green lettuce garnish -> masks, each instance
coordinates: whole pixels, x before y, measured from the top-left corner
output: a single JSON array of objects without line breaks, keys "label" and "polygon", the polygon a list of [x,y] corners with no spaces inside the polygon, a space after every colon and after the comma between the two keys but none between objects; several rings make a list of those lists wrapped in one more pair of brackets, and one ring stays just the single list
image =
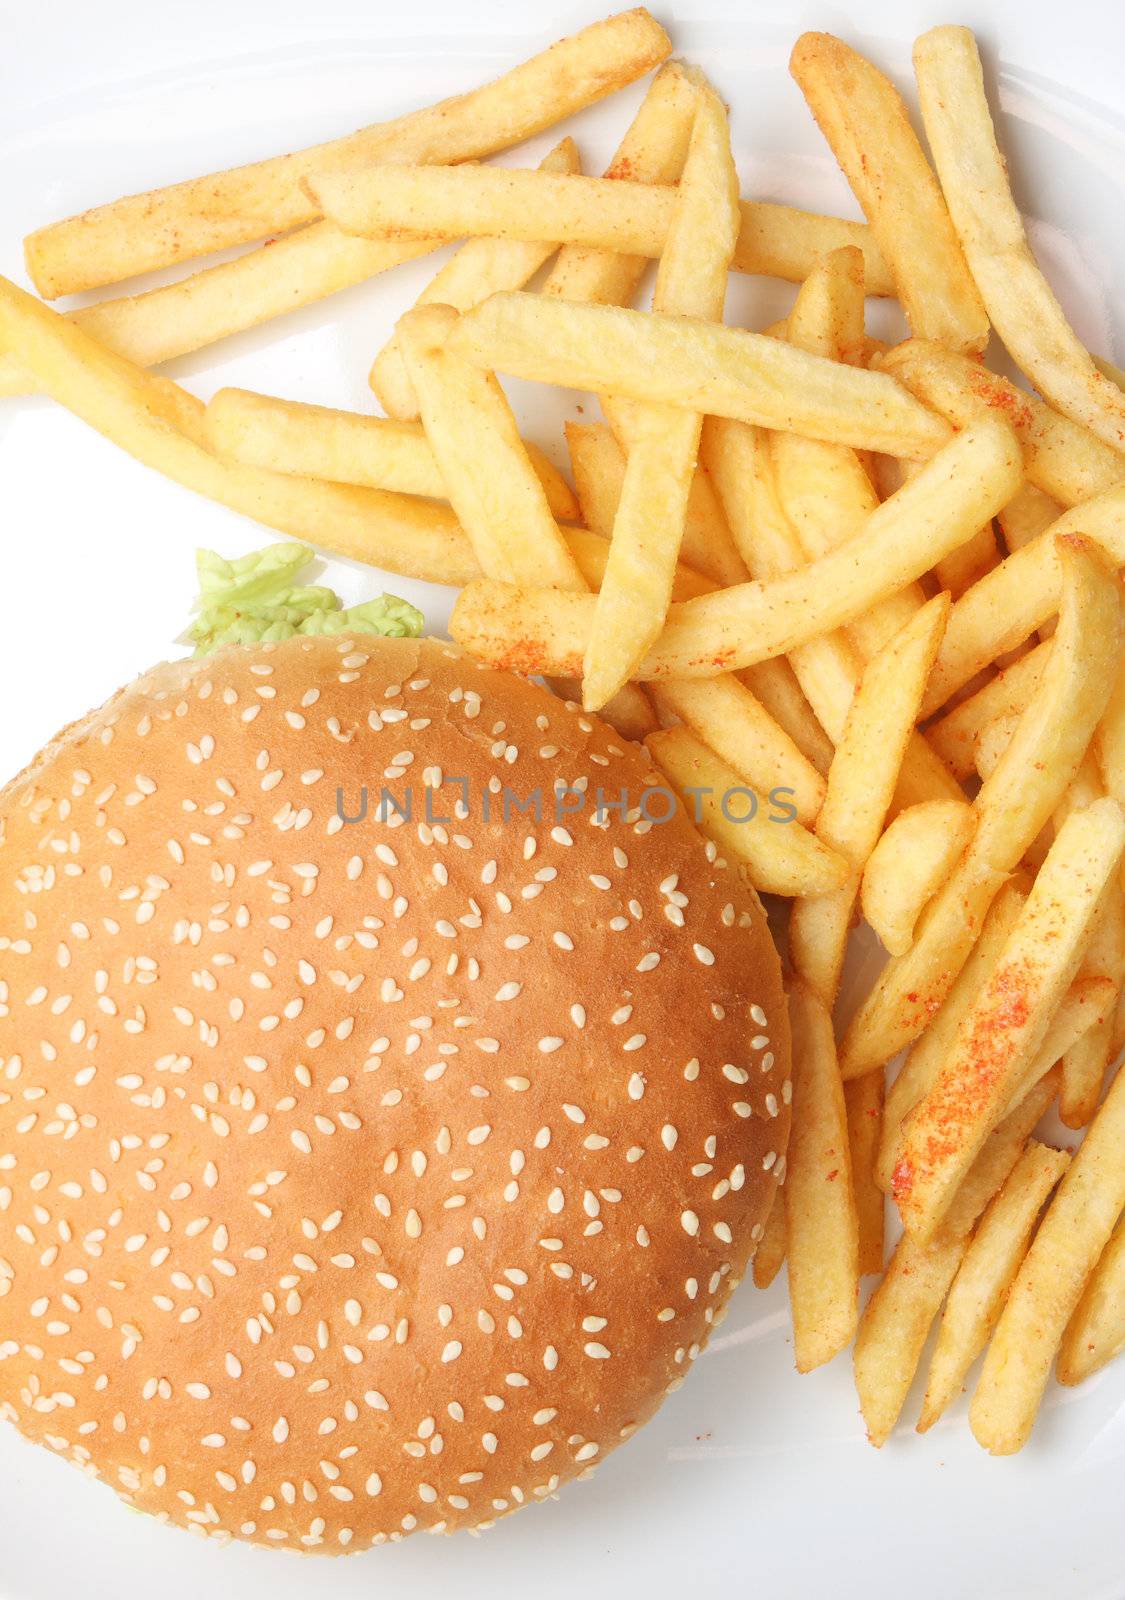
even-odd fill
[{"label": "green lettuce garnish", "polygon": [[205,656],[226,645],[282,641],[300,634],[322,636],[347,632],[392,637],[417,637],[423,631],[424,617],[414,606],[387,593],[348,609],[330,588],[298,583],[299,575],[317,558],[311,547],[283,542],[230,561],[210,550],[197,551],[199,593],[193,608],[195,616],[184,637],[195,646],[195,656]]}]

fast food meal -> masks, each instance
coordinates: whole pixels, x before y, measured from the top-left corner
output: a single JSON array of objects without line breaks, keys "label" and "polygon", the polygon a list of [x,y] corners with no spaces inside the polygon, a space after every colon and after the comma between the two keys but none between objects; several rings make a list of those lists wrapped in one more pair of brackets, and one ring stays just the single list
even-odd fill
[{"label": "fast food meal", "polygon": [[[313,148],[113,202],[37,230],[25,243],[33,293],[0,279],[0,394],[46,394],[148,467],[286,537],[235,561],[202,552],[189,660],[160,665],[61,733],[0,794],[0,1414],[146,1511],[218,1539],[337,1554],[423,1531],[483,1527],[590,1471],[683,1381],[745,1274],[763,1288],[786,1266],[796,1368],[807,1373],[851,1347],[861,1411],[874,1446],[891,1438],[936,1327],[919,1432],[943,1418],[983,1353],[968,1423],[993,1455],[1023,1447],[1051,1379],[1079,1384],[1125,1349],[1125,748],[1125,403],[1116,370],[1078,342],[1032,254],[1009,188],[970,31],[939,26],[914,48],[925,147],[899,90],[845,41],[817,32],[796,40],[790,70],[866,216],[857,224],[743,193],[731,140],[739,115],[642,8],[598,21],[479,89]],[[204,401],[158,367],[455,241],[460,247],[362,355],[382,415],[227,387]],[[458,589],[449,640],[421,638],[426,619],[391,593],[350,608],[303,574],[316,549]],[[569,136],[517,168],[487,161],[655,68],[643,100],[600,176]],[[786,318],[760,329],[723,322],[730,271],[767,274],[799,285]],[[531,438],[504,376],[597,395],[559,438]],[[840,1009],[841,973],[861,917],[888,959],[853,1015]],[[60,312],[45,302],[179,264],[180,279]],[[898,300],[911,336],[891,348],[864,323],[868,295]],[[994,329],[1020,372],[1016,382],[984,365]],[[195,269],[194,261],[237,244],[248,253]],[[1052,1109],[1079,1138],[1057,1148]]]}]

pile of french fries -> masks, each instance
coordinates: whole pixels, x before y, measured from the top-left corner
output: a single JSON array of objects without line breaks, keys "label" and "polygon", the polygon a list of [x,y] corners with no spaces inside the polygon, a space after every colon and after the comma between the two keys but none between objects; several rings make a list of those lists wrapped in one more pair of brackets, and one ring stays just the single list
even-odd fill
[{"label": "pile of french fries", "polygon": [[[306,151],[119,201],[42,229],[27,239],[28,273],[48,300],[277,235],[272,243],[157,288],[64,314],[0,281],[0,393],[46,392],[150,467],[275,529],[391,571],[460,587],[452,634],[480,659],[544,678],[641,741],[674,791],[699,794],[699,823],[762,893],[786,898],[794,1049],[793,1132],[784,1184],[753,1264],[760,1285],[787,1263],[797,1368],[812,1370],[852,1344],[861,1407],[875,1445],[893,1430],[936,1326],[919,1430],[939,1420],[983,1351],[969,1422],[986,1450],[1008,1454],[1026,1443],[1055,1361],[1061,1382],[1078,1384],[1125,1347],[1125,1074],[1112,1075],[1125,1039],[1125,671],[1119,567],[1125,562],[1125,396],[1113,368],[1084,351],[1032,257],[998,149],[972,33],[939,26],[916,41],[914,59],[928,158],[897,90],[872,64],[829,34],[800,37],[790,69],[868,219],[864,225],[741,198],[723,101],[643,9],[598,22],[475,92]],[[352,414],[227,388],[206,404],[150,368],[442,247],[465,239],[375,356],[369,381],[385,415]],[[658,68],[606,174],[584,175],[568,138],[531,171],[481,162]],[[521,433],[496,373],[596,393],[606,420],[567,425],[573,484]],[[772,274],[800,285],[787,319],[759,332],[723,325],[730,271]],[[862,914],[890,956],[873,990],[842,1029],[833,1019],[849,935]],[[912,336],[891,350],[866,333],[865,297],[896,296]],[[787,793],[795,818],[732,818],[726,794]],[[993,330],[1035,393],[988,371],[981,359]],[[1066,1152],[1034,1137],[1054,1104],[1082,1141]],[[886,1196],[900,1211],[903,1236],[885,1259]],[[651,310],[634,304],[655,260]],[[879,1277],[860,1316],[861,1277]]]}]

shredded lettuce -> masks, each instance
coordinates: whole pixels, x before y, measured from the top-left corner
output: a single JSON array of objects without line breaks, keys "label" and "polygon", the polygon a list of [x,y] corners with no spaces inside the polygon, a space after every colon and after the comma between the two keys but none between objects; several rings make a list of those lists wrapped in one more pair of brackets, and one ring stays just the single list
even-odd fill
[{"label": "shredded lettuce", "polygon": [[299,584],[298,577],[317,558],[311,548],[294,542],[274,545],[230,561],[209,550],[197,551],[198,593],[186,639],[195,645],[195,656],[205,656],[227,645],[282,641],[298,635],[329,635],[347,632],[394,637],[415,637],[421,634],[425,620],[417,609],[400,598],[385,593],[352,608],[344,608],[338,596],[328,587]]}]

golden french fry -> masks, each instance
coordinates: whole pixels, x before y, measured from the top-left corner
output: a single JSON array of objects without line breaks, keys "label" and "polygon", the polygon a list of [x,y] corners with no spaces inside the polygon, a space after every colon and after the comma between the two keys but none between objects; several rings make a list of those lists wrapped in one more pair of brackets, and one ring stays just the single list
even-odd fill
[{"label": "golden french fry", "polygon": [[496,378],[450,353],[444,346],[458,314],[448,306],[414,307],[397,324],[398,345],[447,493],[485,574],[527,582],[534,581],[586,593],[586,584],[553,517],[546,496],[525,449],[508,402]]},{"label": "golden french fry", "polygon": [[928,1335],[965,1253],[965,1239],[945,1236],[926,1246],[916,1244],[905,1234],[897,1245],[883,1277],[868,1302],[859,1324],[853,1355],[856,1385],[869,1442],[879,1449],[890,1436],[898,1420],[918,1368]]},{"label": "golden french fry", "polygon": [[[280,399],[240,389],[224,388],[215,394],[205,409],[208,444],[218,455],[273,471],[439,499],[448,498],[445,483],[432,449],[420,425]],[[555,518],[574,521],[579,511],[574,495],[561,475],[541,450],[527,442],[523,443]]]},{"label": "golden french fry", "polygon": [[863,871],[861,901],[863,915],[891,955],[903,955],[910,947],[919,915],[952,871],[971,838],[976,821],[967,801],[935,800],[907,808],[888,825],[870,854]]},{"label": "golden french fry", "polygon": [[[948,440],[948,426],[884,374],[822,360],[770,337],[692,317],[645,313],[613,306],[586,305],[517,292],[494,295],[466,315],[453,336],[458,351],[479,364],[523,378],[744,420],[915,459],[927,459]],[[652,187],[637,186],[640,194],[653,194]]]},{"label": "golden french fry", "polygon": [[896,1248],[885,1275],[868,1302],[860,1322],[853,1353],[856,1383],[870,1443],[880,1448],[896,1424],[916,1372],[928,1334],[965,1253],[968,1236],[980,1215],[1010,1174],[1027,1139],[1053,1097],[1057,1081],[1049,1078],[1036,1087],[990,1136],[967,1176],[936,1239],[923,1246],[905,1233]]},{"label": "golden french fry", "polygon": [[859,1227],[853,1192],[847,1118],[829,1010],[813,989],[798,977],[791,983],[789,996],[792,1037],[793,1108],[785,1182],[782,1192],[785,1200],[788,1274],[797,1370],[805,1373],[829,1361],[850,1343],[858,1321]]},{"label": "golden french fry", "polygon": [[[746,580],[749,573],[736,547],[716,492],[705,470],[697,466],[691,479],[684,519],[683,550],[686,559],[703,571],[715,574],[717,586],[724,588]],[[599,399],[616,442],[622,452],[622,464],[642,436],[644,417],[649,409],[642,404],[609,395],[601,395]]]},{"label": "golden french fry", "polygon": [[[603,425],[567,422],[565,429],[580,507],[587,526],[609,540],[624,478],[626,454],[609,428]],[[748,575],[732,540],[713,488],[705,473],[696,471],[689,491],[681,550],[682,561],[713,581],[697,593],[743,581]],[[689,597],[684,591],[675,595],[676,599]]]},{"label": "golden french fry", "polygon": [[[701,458],[716,489],[736,544],[745,558],[753,579],[764,582],[798,572],[805,564],[801,543],[778,498],[770,441],[764,431],[726,418],[705,418],[701,441]],[[839,742],[862,669],[862,655],[841,631],[818,635],[789,650],[790,664],[820,723],[833,741]],[[911,735],[895,798],[896,807],[941,795],[961,798],[961,790],[926,745],[921,735]],[[897,596],[862,614],[868,620],[880,615],[879,631],[892,616]]]},{"label": "golden french fry", "polygon": [[977,1441],[993,1454],[1010,1454],[1022,1448],[1030,1434],[1057,1350],[1089,1280],[1125,1206],[1125,1073],[1119,1073],[1066,1173],[1018,1273],[985,1358],[982,1374],[970,1407],[970,1424]]},{"label": "golden french fry", "polygon": [[[583,668],[583,701],[587,709],[597,710],[626,682],[659,633],[667,611],[697,457],[701,419],[691,412],[645,405],[629,448],[621,493],[613,528],[609,564],[595,607]],[[721,320],[729,268],[738,226],[737,184],[725,107],[705,80],[697,85],[697,107],[688,152],[654,292],[655,311]]]},{"label": "golden french fry", "polygon": [[1091,358],[1096,368],[1106,377],[1115,384],[1117,388],[1125,391],[1125,371],[1107,359],[1091,353]]},{"label": "golden french fry", "polygon": [[1031,1140],[1002,1189],[991,1203],[967,1249],[948,1295],[928,1376],[927,1387],[917,1431],[928,1431],[958,1394],[967,1372],[988,1342],[1025,1253],[1041,1209],[1069,1165],[1068,1154]]},{"label": "golden french fry", "polygon": [[885,1086],[883,1074],[871,1073],[844,1086],[853,1186],[859,1229],[859,1272],[861,1277],[881,1273],[884,1266],[885,1215],[885,1196],[875,1177],[875,1164],[881,1138]]},{"label": "golden french fry", "polygon": [[[588,588],[595,590],[600,586],[608,562],[609,550],[609,539],[586,528],[567,526],[561,530]],[[685,598],[712,591],[714,584],[691,568],[682,565],[677,567],[674,589],[677,598]]]},{"label": "golden french fry", "polygon": [[896,785],[926,682],[948,614],[949,600],[943,593],[927,603],[864,667],[828,776],[825,799],[815,823],[816,836],[850,863],[847,883],[828,895],[799,899],[792,908],[789,931],[790,958],[796,971],[812,986],[829,1009],[834,1005],[847,941],[864,866],[879,837]]},{"label": "golden french fry", "polygon": [[819,774],[826,776],[833,750],[831,741],[812,710],[788,661],[784,657],[760,662],[736,675],[750,690]]},{"label": "golden french fry", "polygon": [[[1119,891],[1125,887],[1125,872],[1119,878],[1118,892],[1109,894],[1095,927],[1082,969],[1088,979],[1101,978],[1108,988],[1098,1015],[1064,1055],[1059,1100],[1059,1117],[1068,1128],[1084,1128],[1098,1108],[1105,1071],[1114,1058],[1111,1048],[1117,1002],[1125,975],[1125,896]],[[1092,750],[1085,757],[1054,818],[1056,828],[1062,825],[1068,815],[1096,802],[1107,792],[1099,765]],[[1100,729],[1111,710],[1107,708]]]},{"label": "golden french fry", "polygon": [[[134,295],[103,301],[68,313],[72,320],[100,343],[142,367],[155,366],[297,310],[439,248],[444,241],[372,241],[350,238],[328,222],[310,224],[271,244],[166,285]],[[0,354],[0,396],[39,392],[40,384],[10,353]]]},{"label": "golden french fry", "polygon": [[[849,447],[779,431],[770,435],[770,451],[778,500],[783,512],[796,531],[806,558],[814,559],[848,539],[880,503],[869,475],[856,452]],[[857,250],[846,249],[834,252],[818,263],[802,286],[788,318],[786,336],[792,345],[828,359],[856,362],[863,350],[864,288],[862,261]],[[873,653],[903,626],[926,598],[918,585],[911,585],[853,620],[848,635],[864,657]]]},{"label": "golden french fry", "polygon": [[[316,208],[347,234],[374,239],[492,237],[533,242],[535,233],[584,249],[649,259],[662,258],[675,207],[675,188],[669,183],[523,172],[515,169],[465,165],[405,165],[396,163],[310,173],[303,180]],[[775,204],[742,200],[739,205],[732,269],[802,281],[821,253],[844,245],[862,249],[873,294],[892,293],[883,260],[863,226]]]},{"label": "golden french fry", "polygon": [[[786,652],[848,621],[920,575],[940,552],[954,548],[1011,496],[1019,481],[1018,448],[1009,428],[1001,419],[981,419],[947,444],[914,480],[878,508],[849,541],[798,571],[765,583],[753,582],[671,606],[664,631],[638,669],[638,678],[713,676]],[[555,594],[547,607],[542,593],[473,583],[461,595],[450,623],[455,636],[471,653],[492,663],[523,671],[574,674],[580,666],[589,638],[593,607],[586,597]]]},{"label": "golden french fry", "polygon": [[1057,613],[1061,588],[1058,541],[1074,534],[1094,540],[1114,565],[1125,563],[1125,487],[1124,483],[1066,513],[1036,540],[1010,556],[955,602],[923,708],[923,715],[931,714],[1000,655],[1014,648]]},{"label": "golden french fry", "polygon": [[1125,659],[1117,664],[1110,698],[1095,734],[1094,746],[1099,767],[1108,791],[1125,805]]},{"label": "golden french fry", "polygon": [[1040,685],[999,765],[982,787],[974,805],[976,825],[972,840],[949,880],[923,913],[912,949],[888,963],[876,985],[850,1023],[839,1053],[845,1079],[876,1069],[920,1034],[944,999],[975,942],[987,910],[1004,878],[1015,870],[1072,781],[1109,696],[1109,677],[1119,658],[1121,632],[1116,579],[1095,546],[1075,537],[1058,541],[1057,557],[1064,575],[1059,627]]},{"label": "golden french fry", "polygon": [[602,20],[564,39],[481,88],[326,144],[122,199],[36,231],[25,242],[28,270],[39,292],[48,298],[94,288],[180,261],[298,227],[319,215],[300,181],[312,171],[341,170],[378,161],[461,161],[483,156],[518,143],[645,74],[670,54],[670,39],[645,9],[638,8]]},{"label": "golden french fry", "polygon": [[1064,508],[1057,500],[1028,481],[1000,512],[998,518],[1008,553],[1012,553],[1030,543],[1049,528],[1063,513]]},{"label": "golden french fry", "polygon": [[983,727],[977,737],[975,747],[975,766],[980,777],[987,778],[994,772],[1013,737],[1020,720],[1020,712],[996,718]]},{"label": "golden french fry", "polygon": [[935,564],[934,576],[939,587],[956,599],[998,565],[1001,555],[991,522],[983,524],[972,538]]},{"label": "golden french fry", "polygon": [[1058,1382],[1074,1386],[1084,1381],[1125,1349],[1125,1222],[1122,1218],[1089,1279],[1069,1324],[1060,1347],[1056,1370]]},{"label": "golden french fry", "polygon": [[763,797],[776,793],[795,808],[798,821],[807,826],[813,822],[824,798],[825,781],[744,684],[728,674],[721,678],[666,683],[657,693],[657,704],[680,719],[737,773],[739,778]]},{"label": "golden french fry", "polygon": [[926,340],[910,340],[878,356],[877,367],[895,377],[913,394],[959,428],[988,411],[998,411],[1007,417],[1019,438],[1030,484],[1069,507],[1119,484],[1125,475],[1120,455],[1087,428],[1052,409],[1047,403],[975,361]]},{"label": "golden french fry", "polygon": [[784,1262],[787,1248],[787,1223],[783,1189],[779,1189],[776,1195],[761,1236],[754,1253],[752,1265],[753,1282],[758,1289],[766,1289],[771,1285]]},{"label": "golden french fry", "polygon": [[[530,242],[482,238],[467,241],[424,289],[415,304],[444,304],[463,312],[498,290],[522,288],[558,248],[557,242]],[[389,417],[410,420],[418,418],[418,407],[394,335],[376,357],[369,374],[370,386]],[[579,173],[580,159],[572,138],[565,138],[541,161],[540,170],[558,173]]]},{"label": "golden french fry", "polygon": [[1073,982],[1053,1016],[1045,1036],[1012,1101],[1014,1106],[1030,1086],[1058,1065],[1061,1086],[1067,1054],[1093,1029],[1111,1014],[1116,996],[1116,986],[1108,976],[1081,973]]},{"label": "golden french fry", "polygon": [[725,854],[743,863],[753,884],[759,891],[790,896],[840,884],[847,872],[847,863],[799,824],[740,782],[738,775],[684,726],[655,732],[645,742],[660,770],[664,773],[701,831],[715,842]]},{"label": "golden french fry", "polygon": [[1099,371],[1069,324],[1029,248],[1021,215],[1010,192],[1004,159],[998,147],[986,97],[980,60],[972,33],[967,28],[946,26],[933,29],[915,41],[914,60],[923,120],[952,220],[973,276],[990,317],[1013,360],[1051,403],[1119,451],[1125,439],[1125,395]]},{"label": "golden french fry", "polygon": [[864,224],[769,202],[742,201],[741,224],[732,267],[738,272],[774,277],[793,283],[802,283],[816,262],[829,252],[842,247],[857,247],[863,255],[867,293],[881,298],[895,295],[893,280],[870,228]]},{"label": "golden french fry", "polygon": [[1051,647],[1048,640],[1002,669],[976,693],[962,701],[927,729],[926,737],[934,750],[947,764],[957,778],[964,780],[974,772],[976,742],[983,730],[998,718],[1021,715],[1039,687]]},{"label": "golden french fry", "polygon": [[[1099,973],[1107,986],[1098,1013],[1063,1055],[1059,1115],[1064,1125],[1072,1129],[1084,1128],[1096,1113],[1107,1068],[1114,1058],[1111,1053],[1116,1004],[1122,989],[1122,974],[1125,964],[1120,957],[1125,941],[1121,906],[1106,907],[1102,926],[1113,923],[1112,936],[1118,963],[1113,973]],[[1095,963],[1106,959],[1101,950],[1092,944],[1087,964],[1093,973]]]},{"label": "golden french fry", "polygon": [[407,575],[454,583],[468,582],[476,566],[461,528],[448,508],[423,503],[412,497],[283,475],[219,460],[203,447],[204,406],[168,380],[152,376],[105,349],[75,325],[0,278],[0,345],[12,350],[52,397],[135,457],[187,487],[296,538]]},{"label": "golden french fry", "polygon": [[[688,73],[675,61],[666,64],[658,73],[604,175],[609,180],[648,184],[671,185],[679,181],[687,154],[696,105],[695,90]],[[587,303],[625,305],[632,301],[649,260],[644,255],[624,255],[576,244],[563,245],[542,288],[543,295]]]},{"label": "golden french fry", "polygon": [[989,972],[993,969],[1026,899],[1026,890],[1020,882],[1010,881],[1001,888],[986,915],[979,937],[945,999],[921,1036],[917,1039],[887,1091],[876,1176],[882,1190],[888,1194],[899,1155],[902,1125],[909,1112],[931,1089],[961,1025]]},{"label": "golden french fry", "polygon": [[894,279],[898,295],[914,333],[963,350],[982,351],[989,336],[988,316],[967,266],[939,185],[917,139],[901,96],[885,76],[859,54],[828,33],[805,33],[797,40],[789,66],[866,215]]},{"label": "golden french fry", "polygon": [[1115,894],[1117,869],[1125,848],[1125,811],[1108,796],[1068,816],[1060,829],[998,963],[966,1016],[931,1090],[904,1122],[902,1148],[891,1186],[907,1229],[916,1237],[931,1238],[968,1166],[1019,1089],[1089,945],[1096,915],[1106,890]]}]

